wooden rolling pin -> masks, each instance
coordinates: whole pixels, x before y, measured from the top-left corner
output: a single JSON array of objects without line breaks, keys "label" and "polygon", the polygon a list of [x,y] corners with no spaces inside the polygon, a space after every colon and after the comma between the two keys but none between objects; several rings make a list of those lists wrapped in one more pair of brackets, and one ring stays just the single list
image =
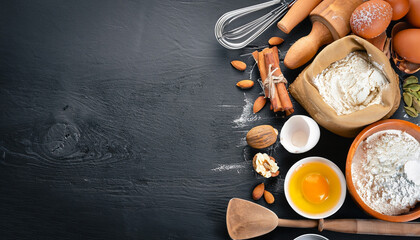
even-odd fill
[{"label": "wooden rolling pin", "polygon": [[284,33],[289,34],[292,29],[296,26],[309,15],[312,10],[322,1],[320,0],[297,0],[288,11],[286,15],[279,21],[277,25],[279,29],[283,31]]},{"label": "wooden rolling pin", "polygon": [[278,227],[311,228],[317,227],[319,231],[327,230],[330,231],[347,233],[360,234],[383,235],[415,236],[420,236],[420,223],[396,223],[377,220],[361,219],[326,219],[328,220],[320,219],[319,221],[315,220],[298,220],[278,219]]},{"label": "wooden rolling pin", "polygon": [[291,69],[298,68],[306,63],[314,57],[320,47],[331,42],[347,35],[351,30],[349,22],[352,13],[356,7],[363,3],[363,0],[323,0],[310,14],[310,18],[313,23],[312,29],[309,35],[300,39],[291,46],[285,57],[284,62],[285,66]]}]

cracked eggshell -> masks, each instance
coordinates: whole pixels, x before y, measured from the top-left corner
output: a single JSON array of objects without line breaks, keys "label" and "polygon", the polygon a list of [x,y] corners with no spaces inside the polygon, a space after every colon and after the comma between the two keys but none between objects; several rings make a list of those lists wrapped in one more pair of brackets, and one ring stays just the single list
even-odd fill
[{"label": "cracked eggshell", "polygon": [[420,29],[416,29],[412,28],[414,29],[406,29],[401,31],[396,34],[393,41],[394,41],[394,50],[402,57],[406,60],[411,62],[414,63],[420,64],[420,49],[418,46],[420,42]]},{"label": "cracked eggshell", "polygon": [[287,151],[291,153],[303,153],[308,151],[312,149],[318,142],[320,138],[320,130],[318,125],[312,118],[302,115],[295,115],[286,121],[280,132],[280,142]]},{"label": "cracked eggshell", "polygon": [[[396,36],[401,32],[405,30],[412,29],[411,25],[405,22],[398,22],[393,28],[391,34],[391,45],[390,50],[392,58],[397,68],[403,72],[407,73],[408,74],[412,74],[420,70],[420,64],[419,64],[409,61],[405,58],[397,53],[395,45],[395,36]],[[403,49],[407,48],[403,45]]]}]

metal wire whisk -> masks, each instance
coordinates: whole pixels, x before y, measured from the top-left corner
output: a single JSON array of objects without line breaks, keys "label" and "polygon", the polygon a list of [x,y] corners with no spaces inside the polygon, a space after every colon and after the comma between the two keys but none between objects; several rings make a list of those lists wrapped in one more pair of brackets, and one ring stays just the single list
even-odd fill
[{"label": "metal wire whisk", "polygon": [[[228,12],[221,16],[216,23],[215,28],[215,34],[216,38],[221,45],[228,49],[239,49],[244,47],[254,40],[260,35],[269,27],[281,17],[283,17],[287,11],[295,2],[287,3],[281,0],[273,0],[267,2],[243,8]],[[248,23],[231,30],[225,31],[225,28],[235,20],[253,12],[261,10],[280,3],[281,5],[264,15]]]}]

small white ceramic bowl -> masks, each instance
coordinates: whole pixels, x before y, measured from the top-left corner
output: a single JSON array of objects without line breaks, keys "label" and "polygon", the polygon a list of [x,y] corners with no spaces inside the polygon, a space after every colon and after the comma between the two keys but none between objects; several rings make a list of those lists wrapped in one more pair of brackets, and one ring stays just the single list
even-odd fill
[{"label": "small white ceramic bowl", "polygon": [[[289,170],[286,175],[284,186],[284,190],[287,201],[293,210],[300,215],[306,218],[313,219],[320,219],[328,217],[338,211],[343,204],[346,196],[346,181],[344,176],[342,172],[336,164],[329,160],[325,158],[319,157],[309,157],[302,159],[295,163]],[[309,163],[312,162],[318,162],[323,163],[330,167],[337,175],[340,181],[340,187],[341,191],[339,199],[336,205],[328,211],[318,214],[312,214],[302,211],[292,202],[291,197],[289,191],[289,187],[290,179],[293,174],[298,167],[305,163]]]},{"label": "small white ceramic bowl", "polygon": [[318,142],[320,138],[320,130],[318,125],[312,118],[302,115],[295,115],[288,119],[285,123],[281,130],[280,135],[280,142],[287,151],[291,153],[303,153],[308,151],[312,149]]},{"label": "small white ceramic bowl", "polygon": [[294,239],[295,240],[328,240],[328,239],[320,235],[316,234],[306,234],[302,235]]}]

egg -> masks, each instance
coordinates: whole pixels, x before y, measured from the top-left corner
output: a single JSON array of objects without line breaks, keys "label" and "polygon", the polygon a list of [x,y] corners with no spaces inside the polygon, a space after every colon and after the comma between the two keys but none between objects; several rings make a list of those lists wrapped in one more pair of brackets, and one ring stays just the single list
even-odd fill
[{"label": "egg", "polygon": [[420,27],[420,0],[409,0],[410,8],[408,12],[406,17],[408,22],[415,27]]},{"label": "egg", "polygon": [[324,213],[334,208],[340,200],[341,190],[342,192],[340,180],[336,172],[330,167],[327,164],[319,162],[307,162],[297,167],[291,175],[288,188],[289,190],[290,199],[297,208],[302,211],[309,214],[319,214]]},{"label": "egg", "polygon": [[391,5],[387,2],[382,0],[370,0],[359,5],[353,12],[350,18],[350,25],[353,32],[357,35],[367,39],[373,38],[378,36],[386,30],[391,21],[392,15],[392,9]]},{"label": "egg", "polygon": [[394,36],[393,43],[393,48],[395,52],[405,60],[410,62],[413,63],[420,64],[420,49],[418,46],[420,42],[420,29],[406,29],[399,32]]},{"label": "egg", "polygon": [[309,174],[303,178],[302,183],[301,191],[306,200],[312,203],[321,203],[327,199],[329,195],[329,186],[328,181],[322,174],[316,173],[311,173]]},{"label": "egg", "polygon": [[402,18],[408,13],[409,9],[409,0],[386,0],[391,6],[393,11],[392,12],[392,20],[398,20]]}]

